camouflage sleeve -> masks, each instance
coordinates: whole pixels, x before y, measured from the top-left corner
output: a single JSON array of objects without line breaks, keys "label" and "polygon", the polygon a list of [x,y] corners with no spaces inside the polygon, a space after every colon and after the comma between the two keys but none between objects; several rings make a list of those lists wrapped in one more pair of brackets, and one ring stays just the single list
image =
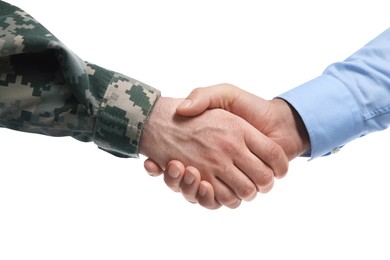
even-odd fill
[{"label": "camouflage sleeve", "polygon": [[20,9],[0,0],[0,126],[16,130],[53,136],[71,136],[81,141],[94,141],[98,147],[117,156],[126,157],[138,157],[139,149],[139,142],[144,124],[160,94],[158,90],[126,76],[100,67],[82,60],[64,45],[32,17]]}]

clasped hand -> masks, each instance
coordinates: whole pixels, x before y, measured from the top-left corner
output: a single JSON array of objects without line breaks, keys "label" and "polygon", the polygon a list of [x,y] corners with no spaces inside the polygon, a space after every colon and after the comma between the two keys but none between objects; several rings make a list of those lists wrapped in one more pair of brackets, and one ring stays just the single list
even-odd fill
[{"label": "clasped hand", "polygon": [[275,178],[282,178],[287,173],[289,160],[293,159],[309,149],[309,142],[305,127],[296,112],[284,101],[280,99],[268,100],[263,99],[229,84],[222,84],[214,86],[195,89],[185,100],[164,98],[160,98],[149,119],[145,125],[144,132],[141,138],[141,153],[149,157],[144,164],[146,170],[154,177],[164,173],[164,181],[173,191],[181,192],[188,201],[199,204],[208,209],[216,209],[222,206],[233,208],[238,207],[243,199],[247,201],[254,199],[258,192],[263,193],[269,192],[273,186]]}]

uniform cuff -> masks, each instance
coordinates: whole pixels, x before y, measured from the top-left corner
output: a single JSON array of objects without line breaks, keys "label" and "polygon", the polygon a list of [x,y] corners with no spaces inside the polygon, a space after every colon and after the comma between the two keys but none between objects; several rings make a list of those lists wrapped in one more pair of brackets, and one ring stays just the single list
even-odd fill
[{"label": "uniform cuff", "polygon": [[102,149],[120,157],[124,157],[139,158],[139,145],[142,132],[144,128],[144,124],[153,108],[154,105],[161,94],[160,91],[126,76],[118,73],[116,73],[111,80],[104,95],[104,97],[98,110],[94,131],[94,142]]}]

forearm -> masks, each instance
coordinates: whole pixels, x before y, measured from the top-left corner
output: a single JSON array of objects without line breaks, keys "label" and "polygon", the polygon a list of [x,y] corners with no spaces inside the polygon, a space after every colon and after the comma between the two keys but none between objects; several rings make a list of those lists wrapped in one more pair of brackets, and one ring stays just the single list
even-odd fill
[{"label": "forearm", "polygon": [[159,91],[128,77],[85,62],[67,48],[40,24],[26,13],[18,8],[0,1],[0,126],[22,131],[55,136],[72,136],[79,140],[86,141],[95,141],[99,147],[120,156],[133,157],[138,156],[139,144],[139,139],[143,129],[143,125],[159,95]]}]

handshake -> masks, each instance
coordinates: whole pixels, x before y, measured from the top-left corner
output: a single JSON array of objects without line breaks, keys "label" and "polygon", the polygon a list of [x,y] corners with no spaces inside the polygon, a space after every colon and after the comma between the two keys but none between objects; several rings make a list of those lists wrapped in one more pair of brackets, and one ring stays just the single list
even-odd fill
[{"label": "handshake", "polygon": [[390,29],[386,30],[342,62],[332,64],[319,76],[271,100],[265,100],[232,85],[224,84],[194,90],[185,100],[159,97],[160,91],[121,74],[83,61],[37,21],[19,8],[0,1],[0,97],[0,126],[16,130],[53,136],[71,136],[82,141],[93,141],[102,149],[119,156],[130,157],[142,154],[150,158],[145,161],[145,168],[152,175],[164,174],[164,180],[172,190],[181,192],[188,201],[213,209],[223,206],[236,209],[243,199],[247,201],[254,199],[257,193],[266,193],[272,188],[275,178],[282,178],[287,173],[289,161],[309,151],[312,158],[331,153],[354,139],[388,128],[390,124]]},{"label": "handshake", "polygon": [[282,99],[265,100],[230,84],[222,84],[209,87],[196,89],[185,99],[177,99],[160,97],[145,125],[140,144],[140,153],[148,157],[144,164],[146,171],[154,177],[164,173],[164,181],[173,191],[181,192],[189,202],[198,203],[202,206],[209,209],[216,209],[222,206],[233,208],[238,207],[242,200],[248,201],[254,199],[257,193],[266,193],[272,189],[275,178],[281,178],[286,175],[289,161],[301,155],[310,149],[310,143],[306,128],[299,115],[287,102]]}]

